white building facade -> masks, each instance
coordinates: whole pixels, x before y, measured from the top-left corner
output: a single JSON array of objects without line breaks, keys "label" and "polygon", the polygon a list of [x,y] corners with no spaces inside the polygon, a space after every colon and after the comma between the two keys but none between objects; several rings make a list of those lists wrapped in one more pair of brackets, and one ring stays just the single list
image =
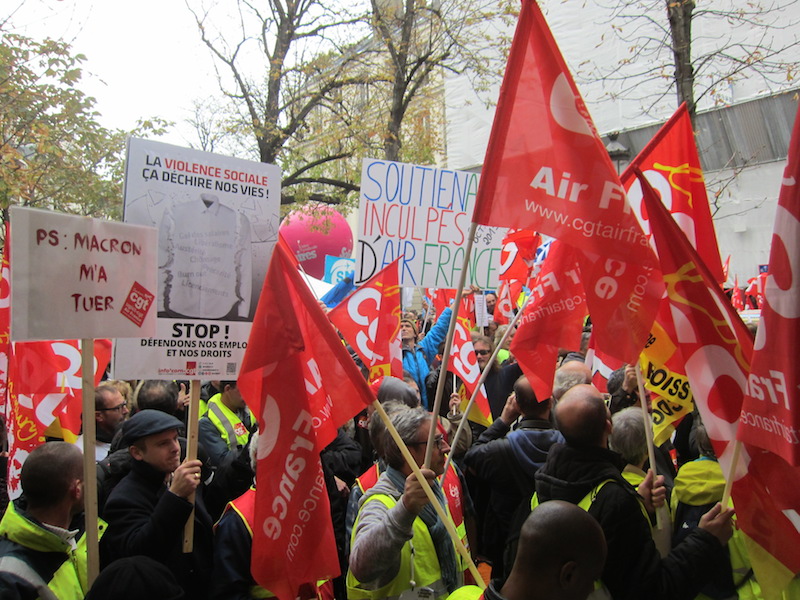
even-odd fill
[{"label": "white building facade", "polygon": [[[749,10],[751,4],[743,0],[698,1],[692,26],[693,60],[709,57],[697,70],[696,94],[699,99],[695,128],[723,262],[730,254],[730,282],[737,273],[741,285],[757,273],[759,265],[768,263],[775,210],[798,100],[799,80],[794,81],[794,67],[800,65],[800,2],[787,2],[772,12],[762,7],[749,23],[735,27],[730,19],[708,16],[703,11],[712,4],[715,10]],[[669,28],[665,1],[628,0],[625,4],[637,5],[621,11],[607,5],[622,5],[623,0],[539,0],[544,14],[601,135],[619,131],[619,141],[635,156],[677,107],[675,90],[668,88],[673,71],[671,50],[651,51],[640,40],[665,35],[659,27]],[[449,77],[445,84],[448,168],[480,170],[493,120],[493,109],[485,105],[496,100],[498,88],[479,96],[465,77]],[[746,65],[766,56],[765,48],[782,51],[768,60],[783,64],[765,77]],[[710,58],[720,47],[736,60]],[[623,41],[612,29],[612,22],[627,39]]]}]

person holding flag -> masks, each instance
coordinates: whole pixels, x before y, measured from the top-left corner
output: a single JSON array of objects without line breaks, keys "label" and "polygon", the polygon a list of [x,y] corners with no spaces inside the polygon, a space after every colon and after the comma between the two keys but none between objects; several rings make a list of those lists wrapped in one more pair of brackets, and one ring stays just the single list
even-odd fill
[{"label": "person holding flag", "polygon": [[580,505],[601,524],[608,544],[608,558],[601,578],[604,586],[615,600],[688,600],[695,597],[721,561],[725,560],[724,547],[733,533],[732,521],[733,511],[718,504],[702,516],[697,529],[661,559],[652,537],[650,515],[658,504],[665,501],[665,488],[649,472],[637,490],[620,474],[626,463],[619,454],[608,449],[608,440],[612,433],[612,420],[601,393],[591,385],[582,384],[574,387],[565,393],[555,410],[557,423],[566,443],[552,448],[545,464],[536,476],[536,493],[534,497],[537,501],[564,500]]},{"label": "person holding flag", "polygon": [[[462,567],[453,543],[440,519],[382,420],[371,419],[370,432],[379,455],[388,466],[362,500],[352,536],[347,587],[349,600],[374,600],[397,597],[409,590],[423,598],[443,598],[463,584]],[[423,464],[429,432],[434,423],[430,414],[420,407],[414,408],[388,402],[386,408],[392,423],[419,466]],[[447,508],[447,502],[436,478],[443,473],[446,453],[451,449],[442,434],[433,439],[435,446],[430,466],[421,469],[442,507]]]}]

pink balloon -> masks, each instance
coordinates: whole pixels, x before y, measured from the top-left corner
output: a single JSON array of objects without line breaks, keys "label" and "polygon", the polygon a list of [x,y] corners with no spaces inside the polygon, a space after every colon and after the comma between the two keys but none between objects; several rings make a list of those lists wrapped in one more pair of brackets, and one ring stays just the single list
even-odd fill
[{"label": "pink balloon", "polygon": [[301,265],[309,275],[319,279],[323,278],[325,267],[325,255],[350,258],[353,248],[353,237],[352,230],[343,216],[337,210],[325,205],[307,205],[302,208],[294,211],[285,218],[278,229],[294,253]]}]

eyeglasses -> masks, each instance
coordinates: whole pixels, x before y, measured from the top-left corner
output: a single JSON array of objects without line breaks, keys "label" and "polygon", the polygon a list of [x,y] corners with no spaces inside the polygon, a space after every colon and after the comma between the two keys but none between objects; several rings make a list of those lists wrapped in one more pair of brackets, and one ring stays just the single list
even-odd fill
[{"label": "eyeglasses", "polygon": [[95,409],[98,411],[120,411],[128,405],[127,401],[123,401],[123,402],[116,406],[107,408]]},{"label": "eyeglasses", "polygon": [[[441,450],[445,443],[444,437],[441,433],[435,437],[433,441],[437,448],[437,449]],[[426,439],[425,441],[413,442],[406,444],[408,446],[419,446],[428,444]]]},{"label": "eyeglasses", "polygon": [[491,350],[480,349],[482,350],[475,349],[474,352],[476,356],[487,356],[491,354]]}]

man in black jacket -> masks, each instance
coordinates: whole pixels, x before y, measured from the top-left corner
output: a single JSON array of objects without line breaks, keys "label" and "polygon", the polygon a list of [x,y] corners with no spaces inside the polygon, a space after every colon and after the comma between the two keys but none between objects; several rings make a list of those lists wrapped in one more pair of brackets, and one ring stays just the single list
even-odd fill
[{"label": "man in black jacket", "polygon": [[[178,430],[184,426],[177,418],[157,410],[142,410],[123,425],[123,445],[128,444],[130,453],[134,460],[130,473],[123,478],[110,494],[104,513],[109,529],[103,540],[105,560],[138,555],[146,555],[166,565],[173,572],[188,598],[207,598],[212,564],[212,523],[203,503],[199,487],[201,476],[201,462],[197,460],[186,460],[181,463]],[[183,530],[194,508],[194,550],[190,553],[182,553]],[[196,493],[195,502],[189,500]]]},{"label": "man in black jacket", "polygon": [[608,558],[601,580],[615,600],[677,600],[694,598],[715,570],[718,562],[725,559],[724,546],[732,535],[732,509],[724,509],[718,504],[702,517],[699,527],[663,559],[659,555],[651,536],[651,523],[647,516],[655,503],[663,502],[665,491],[659,480],[654,484],[651,471],[638,490],[652,490],[645,499],[620,475],[625,461],[616,453],[607,449],[607,442],[612,428],[610,414],[599,391],[591,385],[577,385],[565,394],[556,408],[556,419],[567,444],[552,447],[545,465],[536,476],[538,502],[557,499],[579,504],[583,499],[589,498],[588,513],[596,518],[604,532],[608,546]]},{"label": "man in black jacket", "polygon": [[[464,458],[465,465],[480,481],[492,488],[483,528],[481,549],[491,561],[493,577],[499,577],[504,573],[503,554],[514,513],[523,499],[529,499],[535,488],[534,475],[544,463],[551,445],[564,441],[561,434],[553,428],[550,420],[551,398],[539,402],[527,378],[522,375],[514,385],[514,393],[510,395],[500,416],[480,437]],[[521,414],[523,418],[512,432],[510,427]]]}]

